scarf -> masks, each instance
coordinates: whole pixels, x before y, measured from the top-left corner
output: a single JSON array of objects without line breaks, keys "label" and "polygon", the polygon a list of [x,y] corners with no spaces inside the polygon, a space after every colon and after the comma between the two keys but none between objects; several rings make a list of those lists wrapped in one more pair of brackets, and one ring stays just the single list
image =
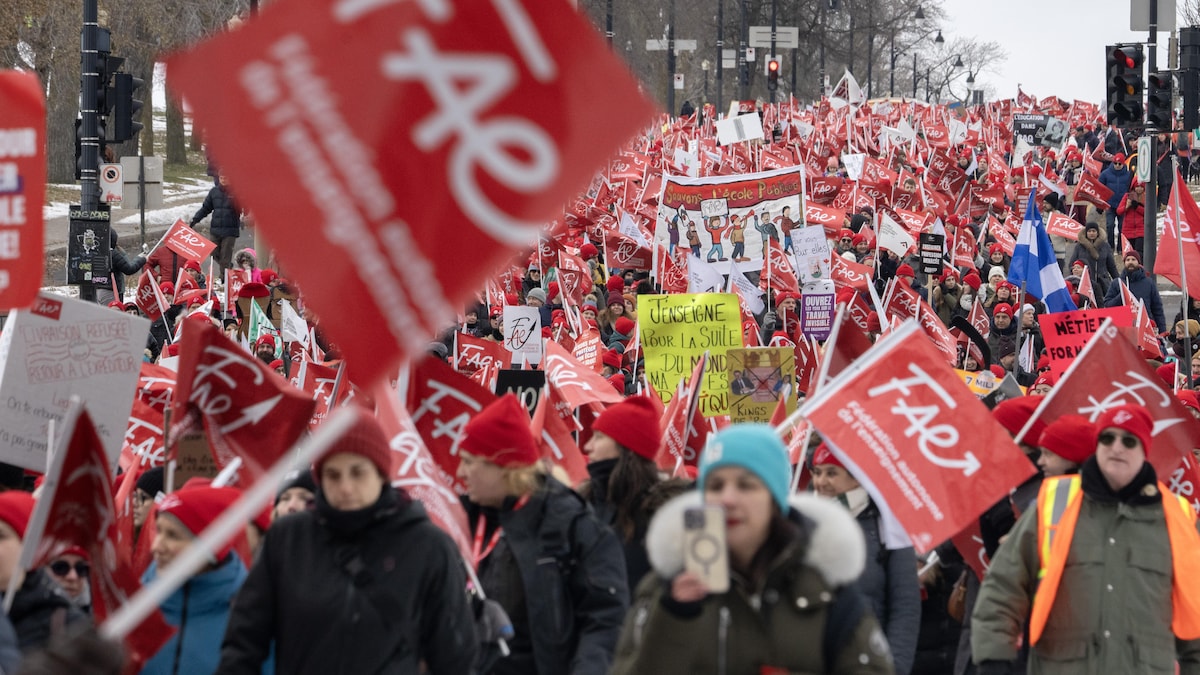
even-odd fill
[{"label": "scarf", "polygon": [[345,511],[337,509],[328,503],[323,493],[318,491],[316,499],[316,511],[319,519],[335,537],[347,539],[356,538],[373,524],[394,514],[408,501],[407,496],[396,490],[389,484],[385,483],[379,498],[374,504],[359,510]]}]

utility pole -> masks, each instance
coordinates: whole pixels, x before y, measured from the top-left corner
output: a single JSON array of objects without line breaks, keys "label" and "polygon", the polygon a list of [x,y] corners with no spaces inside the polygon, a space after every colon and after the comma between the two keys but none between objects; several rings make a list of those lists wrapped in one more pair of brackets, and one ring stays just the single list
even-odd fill
[{"label": "utility pole", "polygon": [[717,0],[717,33],[716,48],[717,54],[715,62],[716,66],[716,112],[719,116],[724,108],[726,110],[723,94],[724,46],[723,33],[723,8],[725,0]]},{"label": "utility pole", "polygon": [[739,100],[745,100],[749,98],[749,68],[746,57],[748,34],[748,22],[746,0],[739,0],[740,12],[739,45],[738,59],[739,75]]},{"label": "utility pole", "polygon": [[[777,22],[777,4],[778,0],[771,0],[771,26],[770,53],[767,57],[768,61],[776,58],[776,44]],[[776,92],[773,84],[769,89],[769,103],[775,103],[776,99]]]},{"label": "utility pole", "polygon": [[670,0],[668,6],[669,11],[667,31],[667,58],[668,76],[667,107],[669,115],[674,116],[678,114],[675,107],[675,86],[674,82],[676,70],[675,37],[675,0]]},{"label": "utility pole", "polygon": [[613,0],[607,0],[606,5],[606,38],[611,51],[614,37],[613,22]]},{"label": "utility pole", "polygon": [[[1151,159],[1152,164],[1146,189],[1145,220],[1147,226],[1143,246],[1143,266],[1151,277],[1156,257],[1157,245],[1158,177],[1157,166],[1159,151],[1156,131],[1170,132],[1170,129],[1154,129],[1147,126],[1146,131],[1150,135]],[[1149,75],[1156,72],[1158,19],[1158,0],[1149,0],[1149,32],[1147,46],[1147,82]]]}]

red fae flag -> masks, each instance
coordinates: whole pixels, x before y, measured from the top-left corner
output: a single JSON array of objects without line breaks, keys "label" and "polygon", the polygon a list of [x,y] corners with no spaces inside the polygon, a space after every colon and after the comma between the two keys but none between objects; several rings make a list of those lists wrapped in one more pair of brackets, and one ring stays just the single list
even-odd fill
[{"label": "red fae flag", "polygon": [[293,387],[278,374],[227,337],[209,321],[188,318],[183,321],[179,368],[174,400],[169,442],[174,442],[179,434],[203,421],[217,466],[225,467],[236,457],[243,459],[239,485],[244,490],[286,453],[306,429],[315,405],[309,394]]},{"label": "red fae flag", "polygon": [[423,505],[431,520],[451,537],[465,561],[472,561],[469,528],[466,514],[454,488],[454,479],[434,462],[405,407],[400,404],[399,394],[393,386],[381,380],[372,392],[378,405],[377,418],[394,452],[392,485],[403,490]]},{"label": "red fae flag", "polygon": [[545,344],[546,354],[545,362],[546,382],[547,386],[555,389],[572,408],[577,408],[592,402],[604,404],[610,404],[622,402],[625,397],[616,391],[613,386],[594,370],[583,365],[561,346],[548,339]]},{"label": "red fae flag", "polygon": [[[1183,289],[1181,266],[1189,271],[1186,293],[1192,297],[1200,297],[1200,207],[1187,189],[1180,190],[1175,186],[1188,186],[1176,168],[1174,183],[1165,215],[1163,233],[1157,249],[1158,255],[1155,260],[1154,273],[1162,275]],[[1180,258],[1180,249],[1182,249],[1182,265]]]},{"label": "red fae flag", "polygon": [[37,76],[31,73],[9,70],[0,72],[0,130],[4,131],[0,149],[0,310],[23,308],[31,304],[37,295],[41,284],[45,254],[43,247],[43,210],[46,186],[46,118],[44,89]]},{"label": "red fae flag", "polygon": [[[89,415],[80,403],[67,410],[61,437],[67,439],[65,448],[60,447],[43,487],[43,491],[26,535],[26,542],[34,547],[29,570],[44,565],[73,547],[85,550],[91,565],[89,581],[96,623],[102,623],[107,616],[129,600],[139,589],[138,577],[130,563],[129,549],[118,544],[118,524],[107,460],[101,443]],[[135,673],[176,631],[165,623],[160,612],[155,610],[125,637],[125,644]]]},{"label": "red fae flag", "polygon": [[154,322],[159,320],[166,308],[166,302],[156,282],[148,268],[144,268],[139,278],[135,293],[134,302],[150,321]]},{"label": "red fae flag", "polygon": [[455,480],[454,489],[461,491],[462,486],[455,477],[460,459],[457,453],[457,440],[467,422],[497,398],[492,392],[453,370],[448,364],[433,356],[426,356],[412,364],[408,376],[409,381],[406,396],[406,409],[410,411],[413,424],[434,460],[444,472]]},{"label": "red fae flag", "polygon": [[[1143,405],[1155,420],[1152,435],[1153,451],[1147,455],[1160,479],[1164,480],[1179,468],[1182,455],[1190,453],[1200,435],[1200,423],[1164,383],[1131,344],[1116,327],[1107,322],[1094,335],[1057,384],[1044,399],[1022,434],[1039,418],[1049,420],[1068,414],[1082,415],[1095,423],[1108,409],[1125,404]],[[1182,494],[1189,499],[1197,495]]]},{"label": "red fae flag", "polygon": [[[626,68],[580,14],[567,3],[526,0],[429,0],[417,3],[364,0],[321,0],[280,4],[257,19],[171,58],[167,69],[175,91],[187,99],[238,199],[253,212],[284,264],[295,276],[347,359],[349,378],[361,386],[381,376],[405,355],[422,353],[430,336],[453,321],[452,308],[469,298],[512,251],[534,243],[543,224],[562,212],[562,204],[587,187],[597,168],[651,117],[653,109]],[[362,330],[364,318],[377,318],[379,330]],[[310,224],[303,237],[294,235],[297,222]]]},{"label": "red fae flag", "polygon": [[835,453],[878,500],[884,502],[905,529],[918,552],[926,552],[967,527],[980,514],[1035,471],[988,410],[964,384],[935,347],[922,338],[918,324],[906,321],[805,404],[804,413]]},{"label": "red fae flag", "polygon": [[199,263],[209,256],[215,247],[215,243],[197,232],[187,225],[182,219],[178,219],[168,230],[164,236],[163,245],[172,251],[185,258]]}]

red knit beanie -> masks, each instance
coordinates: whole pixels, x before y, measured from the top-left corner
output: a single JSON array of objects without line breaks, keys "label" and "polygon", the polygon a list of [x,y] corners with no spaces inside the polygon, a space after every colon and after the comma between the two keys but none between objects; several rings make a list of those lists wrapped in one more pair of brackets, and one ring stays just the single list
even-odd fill
[{"label": "red knit beanie", "polygon": [[610,367],[617,371],[621,370],[622,364],[622,354],[614,350],[606,350],[602,357],[602,364]]},{"label": "red knit beanie", "polygon": [[1129,432],[1140,440],[1146,455],[1150,454],[1154,422],[1151,416],[1144,407],[1132,404],[1127,404],[1112,408],[1099,418],[1095,425],[1094,437],[1098,444],[1098,437],[1105,429],[1114,428]]},{"label": "red knit beanie", "polygon": [[896,271],[895,276],[899,277],[906,276],[911,278],[915,278],[915,272],[911,265],[904,263],[899,266]]},{"label": "red knit beanie", "polygon": [[606,283],[606,288],[610,295],[613,293],[619,294],[623,293],[625,286],[625,282],[622,276],[612,275]]},{"label": "red knit beanie", "polygon": [[0,520],[12,527],[20,538],[24,538],[27,526],[36,501],[30,493],[15,490],[0,493]]},{"label": "red knit beanie", "polygon": [[[167,514],[175,517],[195,536],[199,536],[202,532],[239,498],[241,493],[236,488],[204,486],[200,487],[188,487],[166,495],[157,506],[158,515]],[[233,548],[236,536],[214,553],[218,561],[222,560]]]},{"label": "red knit beanie", "polygon": [[613,325],[614,331],[624,336],[631,337],[635,328],[634,322],[626,316],[622,316],[617,318]]},{"label": "red knit beanie", "polygon": [[645,395],[630,398],[607,408],[597,417],[592,427],[594,431],[600,432],[614,439],[617,443],[643,458],[653,461],[657,455],[661,436],[659,411]]},{"label": "red knit beanie", "polygon": [[525,408],[511,392],[486,407],[466,424],[459,442],[461,450],[491,462],[501,467],[526,466],[535,464],[540,457],[538,446],[530,428],[530,416]]},{"label": "red knit beanie", "polygon": [[391,450],[388,439],[372,414],[360,406],[351,406],[354,410],[355,420],[350,428],[326,450],[314,464],[314,480],[320,485],[322,466],[327,459],[335,455],[344,453],[356,455],[366,458],[375,466],[384,477],[391,477],[394,454]]},{"label": "red knit beanie", "polygon": [[821,443],[814,450],[811,462],[812,466],[828,465],[832,465],[845,468],[844,464],[831,452],[825,443]]},{"label": "red knit beanie", "polygon": [[1200,411],[1200,398],[1194,390],[1183,389],[1176,394],[1177,398],[1188,408],[1195,410]]},{"label": "red knit beanie", "polygon": [[[1043,400],[1043,396],[1033,395],[1004,400],[992,410],[993,417],[1011,434],[1015,437],[1030,419],[1037,407]],[[1023,439],[1032,446],[1040,437],[1047,425],[1040,417]]]},{"label": "red knit beanie", "polygon": [[589,242],[583,244],[580,248],[580,257],[584,260],[588,260],[597,256],[598,254],[598,248]]},{"label": "red knit beanie", "polygon": [[1037,445],[1075,464],[1081,464],[1096,451],[1095,434],[1094,425],[1085,417],[1078,415],[1063,415],[1045,427],[1037,441]]}]

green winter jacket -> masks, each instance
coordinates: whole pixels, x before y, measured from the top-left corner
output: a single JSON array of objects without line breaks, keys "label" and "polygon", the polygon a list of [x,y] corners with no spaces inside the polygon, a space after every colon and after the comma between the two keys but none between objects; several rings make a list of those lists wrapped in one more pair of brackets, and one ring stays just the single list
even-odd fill
[{"label": "green winter jacket", "polygon": [[[1165,517],[1152,472],[1130,500],[1097,499],[1088,474],[1099,472],[1093,457],[1083,466],[1083,502],[1062,579],[1041,638],[1029,655],[1028,675],[1121,674],[1129,673],[1172,675],[1177,658],[1181,675],[1200,675],[1200,640],[1176,641],[1171,630],[1172,561]],[[982,585],[972,616],[972,658],[977,664],[988,660],[1009,661],[1016,657],[1017,641],[1030,614],[1039,570],[1037,508],[1027,509],[997,552]]]},{"label": "green winter jacket", "polygon": [[[682,511],[699,503],[699,495],[693,491],[670,502],[657,512],[646,539],[655,573],[642,580],[618,644],[612,675],[672,675],[676,674],[759,675],[764,667],[775,666],[788,673],[889,674],[893,672],[888,644],[866,600],[850,586],[863,569],[866,553],[860,529],[846,510],[835,502],[808,495],[793,497],[790,519],[804,531],[773,563],[762,588],[755,592],[735,575],[731,590],[692,605],[678,605],[663,597],[670,594],[667,580],[682,571]],[[834,645],[827,660],[826,645]]]}]

